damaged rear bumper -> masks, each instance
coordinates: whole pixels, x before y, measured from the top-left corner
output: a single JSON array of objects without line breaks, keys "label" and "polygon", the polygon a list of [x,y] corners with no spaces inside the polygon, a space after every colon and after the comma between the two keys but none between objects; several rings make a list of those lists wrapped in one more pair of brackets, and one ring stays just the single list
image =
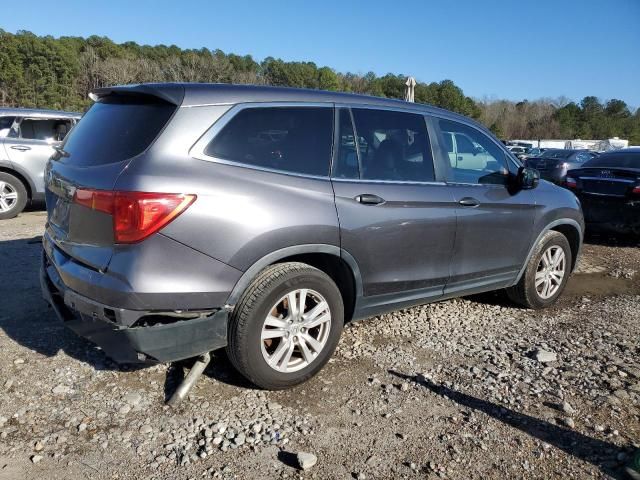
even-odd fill
[{"label": "damaged rear bumper", "polygon": [[43,297],[51,305],[59,319],[74,332],[100,346],[107,355],[118,363],[152,363],[176,361],[196,356],[226,346],[227,342],[227,323],[229,312],[223,308],[203,311],[175,311],[167,312],[132,310],[118,308],[102,304],[79,294],[65,286],[55,268],[49,261],[43,250],[40,278]]}]

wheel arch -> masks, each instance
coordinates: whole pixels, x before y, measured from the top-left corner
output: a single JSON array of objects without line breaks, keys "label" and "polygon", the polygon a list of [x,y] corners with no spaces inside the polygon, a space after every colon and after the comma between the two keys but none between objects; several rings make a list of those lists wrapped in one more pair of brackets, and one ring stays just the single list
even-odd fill
[{"label": "wheel arch", "polygon": [[24,186],[27,192],[28,197],[29,201],[33,199],[33,195],[34,187],[31,183],[26,176],[19,171],[11,167],[4,165],[0,165],[0,172],[8,174],[13,176],[20,180]]},{"label": "wheel arch", "polygon": [[356,261],[349,253],[337,246],[325,244],[307,244],[282,248],[271,253],[254,262],[243,274],[237,282],[227,300],[227,308],[233,308],[239,300],[241,295],[261,270],[270,265],[292,261],[305,263],[319,269],[331,277],[338,287],[342,295],[345,306],[345,323],[353,317],[357,297],[362,296],[362,283],[359,268]]},{"label": "wheel arch", "polygon": [[577,263],[581,250],[583,238],[583,230],[579,223],[575,220],[570,218],[562,218],[549,223],[541,231],[531,246],[524,263],[518,274],[514,285],[518,283],[523,275],[536,247],[543,236],[550,231],[556,231],[563,234],[567,239],[570,245],[572,256],[572,260],[571,271],[573,271]]}]

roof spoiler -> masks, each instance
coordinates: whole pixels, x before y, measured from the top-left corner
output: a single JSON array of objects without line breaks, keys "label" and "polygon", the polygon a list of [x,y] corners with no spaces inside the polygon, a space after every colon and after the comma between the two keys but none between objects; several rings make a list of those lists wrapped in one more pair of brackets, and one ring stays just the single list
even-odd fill
[{"label": "roof spoiler", "polygon": [[133,85],[127,85],[98,88],[91,91],[88,97],[97,102],[102,98],[113,95],[142,95],[155,97],[177,106],[182,104],[185,94],[185,90],[183,86],[178,84],[137,84]]}]

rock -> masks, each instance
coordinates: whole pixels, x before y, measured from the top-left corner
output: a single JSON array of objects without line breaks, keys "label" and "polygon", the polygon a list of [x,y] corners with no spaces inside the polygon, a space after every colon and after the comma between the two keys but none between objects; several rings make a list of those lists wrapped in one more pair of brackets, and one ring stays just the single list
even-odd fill
[{"label": "rock", "polygon": [[137,392],[130,392],[123,397],[124,401],[131,406],[135,406],[139,404],[141,402],[142,398],[141,394]]},{"label": "rock", "polygon": [[561,404],[561,410],[565,413],[570,415],[571,414],[575,413],[575,409],[567,402],[566,401]]},{"label": "rock", "polygon": [[32,463],[36,464],[36,463],[40,462],[43,458],[43,456],[39,455],[34,455],[30,457],[32,458],[31,459]]},{"label": "rock", "polygon": [[244,444],[246,440],[246,438],[244,433],[240,433],[233,439],[234,443],[238,446],[240,446]]},{"label": "rock", "polygon": [[316,464],[318,459],[315,454],[304,452],[299,452],[297,455],[297,459],[299,467],[303,470],[307,470],[311,468]]},{"label": "rock", "polygon": [[570,428],[575,428],[575,422],[572,417],[568,417],[564,419],[563,418],[563,423]]},{"label": "rock", "polygon": [[131,408],[129,405],[125,404],[126,405],[122,405],[119,410],[119,413],[124,415],[130,412]]},{"label": "rock", "polygon": [[534,351],[532,356],[536,360],[541,363],[546,363],[553,362],[557,361],[557,357],[556,353],[538,348]]},{"label": "rock", "polygon": [[39,452],[43,450],[44,448],[42,442],[38,441],[34,444],[34,451]]},{"label": "rock", "polygon": [[141,427],[140,428],[139,432],[142,434],[148,434],[153,432],[153,428],[148,424],[146,424]]},{"label": "rock", "polygon": [[56,394],[57,395],[69,394],[73,392],[73,390],[68,386],[61,384],[59,385],[58,385],[52,389],[52,393]]},{"label": "rock", "polygon": [[21,358],[16,358],[13,363],[16,365],[20,365],[25,363],[25,360]]}]

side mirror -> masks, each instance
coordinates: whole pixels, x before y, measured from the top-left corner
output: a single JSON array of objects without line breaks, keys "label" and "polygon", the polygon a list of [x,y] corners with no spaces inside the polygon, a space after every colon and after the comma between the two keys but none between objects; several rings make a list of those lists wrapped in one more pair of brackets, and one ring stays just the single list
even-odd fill
[{"label": "side mirror", "polygon": [[522,189],[533,189],[537,187],[539,183],[540,179],[540,174],[536,169],[525,167],[520,167],[518,171],[517,178],[517,182],[518,186]]}]

